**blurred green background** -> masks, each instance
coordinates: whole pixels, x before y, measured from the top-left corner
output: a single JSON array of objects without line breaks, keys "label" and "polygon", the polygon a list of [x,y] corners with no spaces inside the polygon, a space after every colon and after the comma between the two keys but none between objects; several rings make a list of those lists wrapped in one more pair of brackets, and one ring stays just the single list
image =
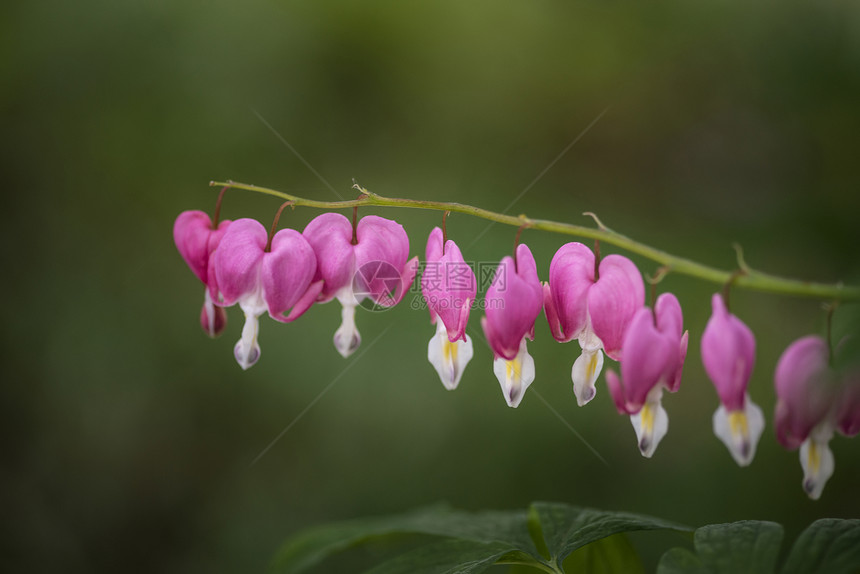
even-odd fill
[{"label": "blurred green background", "polygon": [[[803,495],[797,453],[781,450],[772,435],[773,368],[785,345],[804,334],[825,332],[821,302],[735,290],[732,309],[756,332],[759,352],[749,392],[767,413],[768,425],[752,467],[739,469],[710,430],[718,399],[701,366],[698,347],[716,285],[674,275],[662,283],[683,302],[691,348],[680,393],[665,398],[671,429],[652,460],[640,457],[629,421],[617,415],[601,378],[594,403],[577,408],[568,373],[579,346],[554,342],[541,315],[530,350],[537,362],[537,380],[517,410],[506,407],[491,368],[492,352],[481,342],[457,392],[445,392],[425,356],[433,331],[425,311],[410,311],[409,301],[385,313],[358,312],[365,352],[343,361],[330,342],[340,319],[338,303],[316,307],[291,326],[262,320],[260,363],[243,373],[231,356],[242,325],[238,309],[231,309],[225,336],[210,342],[197,325],[203,290],[174,249],[171,231],[175,215],[186,209],[212,210],[216,193],[207,182],[229,178],[324,200],[338,199],[257,116],[264,118],[339,194],[350,198],[352,179],[382,195],[456,201],[502,211],[605,109],[607,113],[512,206],[511,213],[589,224],[582,211],[596,211],[607,225],[653,246],[726,269],[735,265],[731,242],[740,242],[752,267],[807,280],[860,282],[860,4],[849,2],[660,2],[293,2],[37,1],[0,7],[0,108],[3,186],[2,436],[3,564],[19,572],[261,572],[284,537],[314,523],[398,511],[443,500],[465,509],[522,507],[536,499],[654,514],[690,524],[764,518],[785,523],[789,540],[814,518],[859,516],[860,441],[835,438],[836,472],[818,503]],[[453,214],[447,227],[470,261],[497,261],[510,251],[515,229]],[[278,200],[237,190],[226,195],[223,217],[258,217],[268,226]],[[406,226],[416,255],[440,218],[437,212],[378,209]],[[526,231],[542,280],[565,237]],[[302,208],[286,214],[281,224],[301,229],[319,211]],[[327,393],[254,465],[256,456],[327,388]],[[607,460],[603,465],[542,401],[538,393]],[[837,331],[856,310],[846,305],[836,313]],[[657,265],[634,257],[645,274]],[[473,313],[469,329],[479,333],[479,313]]]}]

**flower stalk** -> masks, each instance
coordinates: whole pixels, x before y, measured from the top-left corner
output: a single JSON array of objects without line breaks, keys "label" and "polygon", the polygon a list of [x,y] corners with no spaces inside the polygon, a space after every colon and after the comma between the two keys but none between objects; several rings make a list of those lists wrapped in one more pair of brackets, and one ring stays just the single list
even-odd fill
[{"label": "flower stalk", "polygon": [[843,302],[860,300],[860,286],[818,283],[780,277],[758,271],[744,265],[743,273],[719,269],[654,248],[616,232],[603,225],[597,220],[598,228],[594,228],[548,220],[508,215],[461,203],[383,197],[356,185],[362,196],[355,200],[337,201],[323,201],[307,199],[268,188],[230,181],[224,182],[211,181],[210,186],[224,187],[261,193],[291,201],[293,205],[324,209],[348,209],[363,206],[390,207],[425,209],[460,213],[520,228],[524,227],[604,242],[659,263],[671,272],[698,278],[702,280],[723,285],[731,282],[732,287],[786,295],[833,300]]}]

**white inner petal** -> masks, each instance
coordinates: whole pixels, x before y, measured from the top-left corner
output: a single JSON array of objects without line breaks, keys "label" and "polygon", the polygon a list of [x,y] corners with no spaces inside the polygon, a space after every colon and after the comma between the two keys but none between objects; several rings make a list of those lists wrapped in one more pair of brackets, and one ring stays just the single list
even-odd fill
[{"label": "white inner petal", "polygon": [[208,287],[204,288],[204,305],[207,322],[207,334],[212,338],[215,334],[215,330],[216,312],[214,303],[212,300]]},{"label": "white inner petal", "polygon": [[238,304],[245,314],[245,322],[243,326],[241,338],[234,347],[234,355],[238,363],[243,370],[247,370],[257,362],[261,354],[261,350],[257,341],[259,325],[258,317],[267,310],[260,291],[254,293],[241,299]]},{"label": "white inner petal", "polygon": [[583,348],[581,355],[577,358],[573,365],[571,375],[575,395],[579,406],[583,406],[592,400],[596,394],[595,383],[601,372],[604,362],[603,354],[600,348],[592,349],[587,349]]},{"label": "white inner petal", "polygon": [[534,361],[527,351],[526,337],[521,340],[519,351],[513,360],[498,358],[494,360],[494,373],[499,381],[508,406],[515,408],[520,404],[525,392],[535,377],[535,370]]},{"label": "white inner petal", "polygon": [[585,326],[578,336],[578,341],[583,351],[593,351],[604,348],[601,339],[593,332],[589,316]]},{"label": "white inner petal", "polygon": [[800,462],[804,473],[802,485],[804,490],[811,499],[816,500],[820,497],[826,483],[833,474],[835,467],[835,462],[833,454],[829,447],[829,442],[833,435],[833,429],[828,421],[815,427],[808,438],[803,442],[800,448]]},{"label": "white inner petal", "polygon": [[668,430],[668,416],[661,403],[663,390],[660,384],[649,392],[646,402],[639,412],[629,417],[636,434],[639,448],[642,455],[650,459],[660,442]]},{"label": "white inner petal", "polygon": [[356,304],[352,303],[345,303],[346,298],[337,297],[342,304],[342,323],[336,331],[333,338],[334,345],[339,353],[345,358],[349,357],[360,346],[361,338],[355,323],[355,316]]},{"label": "white inner petal", "polygon": [[342,288],[335,293],[335,296],[340,303],[344,306],[355,306],[359,304],[354,293],[352,283],[349,283],[348,285]]},{"label": "white inner petal", "polygon": [[473,356],[473,344],[471,339],[467,336],[465,341],[461,340],[451,343],[447,335],[447,331],[441,318],[437,318],[436,325],[436,332],[428,344],[428,359],[435,369],[446,389],[454,390],[458,385],[464,369]]},{"label": "white inner petal", "polygon": [[750,400],[748,393],[745,397],[745,406],[743,410],[727,411],[722,404],[713,415],[713,432],[727,447],[732,456],[739,466],[748,466],[752,461],[755,455],[757,445],[765,427],[765,420],[761,409]]}]

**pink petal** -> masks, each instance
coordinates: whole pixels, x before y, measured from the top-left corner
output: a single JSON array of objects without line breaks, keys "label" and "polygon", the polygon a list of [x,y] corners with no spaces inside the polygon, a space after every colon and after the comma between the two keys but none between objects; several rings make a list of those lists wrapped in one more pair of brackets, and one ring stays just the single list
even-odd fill
[{"label": "pink petal", "polygon": [[554,302],[551,287],[547,281],[543,286],[544,311],[553,337],[560,342],[565,342],[569,339],[565,338]]},{"label": "pink petal", "polygon": [[356,271],[353,286],[359,299],[363,295],[368,296],[376,303],[386,307],[392,306],[399,302],[408,290],[417,271],[417,258],[407,263],[409,247],[408,237],[402,226],[394,221],[375,216],[367,216],[360,220],[357,227],[358,244],[354,248]]},{"label": "pink petal", "polygon": [[809,435],[814,427],[828,415],[834,396],[835,382],[828,366],[828,344],[819,336],[808,336],[797,340],[787,347],[778,361],[774,376],[774,380],[778,403],[775,414],[775,423],[777,438],[784,447],[791,449],[797,448]]},{"label": "pink petal", "polygon": [[750,329],[736,317],[728,312],[720,294],[715,294],[712,298],[713,313],[707,324],[701,340],[701,355],[706,372],[714,384],[722,402],[728,411],[740,410],[744,408],[746,390],[754,363],[755,353],[755,339]]},{"label": "pink petal", "polygon": [[[459,248],[454,241],[448,240],[446,244],[446,252],[440,259],[441,267],[443,274],[443,291],[450,304],[446,305],[444,309],[439,309],[438,313],[442,316],[446,327],[455,327],[460,321],[461,310],[467,302],[474,303],[477,293],[477,282],[474,272],[469,264],[465,262]],[[468,312],[465,317],[468,319]]]},{"label": "pink petal", "polygon": [[[495,349],[494,345],[497,337],[492,324],[488,319],[489,318],[485,315],[480,321],[484,336],[491,348]],[[498,358],[499,355],[495,355],[494,358]]]},{"label": "pink petal", "polygon": [[320,297],[320,301],[324,302],[332,299],[342,288],[351,285],[355,271],[355,264],[354,247],[351,242],[352,238],[352,224],[346,217],[338,213],[329,212],[314,218],[306,227],[303,232],[304,237],[314,250],[317,261],[317,271],[315,275],[315,280],[324,279],[324,285]]},{"label": "pink petal", "polygon": [[519,350],[521,341],[526,335],[533,334],[534,322],[542,307],[543,291],[537,275],[534,258],[526,245],[520,244],[517,249],[517,260],[518,266],[515,271],[514,261],[510,256],[502,259],[492,283],[486,294],[487,306],[484,326],[488,341],[497,359],[501,357],[513,361]]},{"label": "pink petal", "polygon": [[683,368],[686,356],[689,336],[687,332],[683,332],[683,315],[680,304],[675,296],[670,293],[664,293],[658,297],[655,306],[657,327],[661,332],[669,335],[678,341],[678,361],[676,370],[666,379],[666,388],[671,392],[676,392],[680,385]]},{"label": "pink petal", "polygon": [[428,236],[428,240],[425,251],[425,262],[438,261],[442,256],[442,245],[443,235],[442,231],[439,227],[435,227]]},{"label": "pink petal", "polygon": [[431,319],[431,324],[435,324],[437,316],[435,301],[439,296],[438,288],[434,289],[434,286],[443,282],[444,278],[439,261],[442,254],[442,232],[439,227],[435,227],[429,235],[425,251],[425,267],[421,277],[421,288]]},{"label": "pink petal", "polygon": [[270,315],[277,320],[284,320],[285,312],[292,308],[305,294],[315,275],[317,264],[313,249],[300,233],[292,229],[282,229],[275,234],[272,241],[271,252],[265,254],[263,258],[261,277],[264,298]]},{"label": "pink petal", "polygon": [[404,268],[408,258],[409,248],[408,236],[402,226],[395,221],[376,216],[366,216],[359,221],[357,227],[357,235],[358,243],[355,247],[356,261],[357,268],[368,262],[383,261],[399,270]]},{"label": "pink petal", "polygon": [[555,317],[551,330],[555,339],[562,343],[577,337],[588,321],[587,293],[594,283],[594,255],[589,248],[579,242],[570,242],[558,249],[551,262],[549,273],[549,283],[552,300],[552,311]]},{"label": "pink petal", "polygon": [[207,279],[206,283],[211,297],[216,297],[218,292],[217,284],[217,280],[215,276],[213,258],[216,251],[231,222],[228,220],[222,220],[219,224],[218,228],[211,233],[209,238],[208,247],[210,254],[207,263]]},{"label": "pink petal", "polygon": [[207,285],[209,260],[212,253],[217,247],[230,222],[226,220],[220,222],[217,230],[212,228],[212,222],[208,214],[197,210],[180,213],[175,222],[173,232],[175,245],[188,266],[203,283]]},{"label": "pink petal", "polygon": [[466,341],[466,330],[471,309],[474,299],[470,299],[467,304],[463,305],[460,310],[460,315],[457,322],[457,326],[455,330],[447,329],[447,334],[449,341],[454,342],[458,340]]},{"label": "pink petal", "polygon": [[841,392],[838,398],[836,417],[838,430],[844,435],[850,437],[857,435],[860,431],[860,371],[855,367],[843,380]]},{"label": "pink petal", "polygon": [[323,281],[319,280],[311,284],[305,293],[293,307],[288,315],[282,320],[285,322],[291,322],[297,319],[305,313],[313,304],[318,298],[323,288]]},{"label": "pink petal", "polygon": [[677,392],[681,383],[682,375],[688,348],[689,331],[685,331],[681,338],[679,345],[678,363],[675,373],[666,382],[666,387],[669,392]]},{"label": "pink petal", "polygon": [[426,252],[427,258],[424,272],[421,283],[423,295],[430,311],[432,320],[437,316],[442,319],[451,342],[465,338],[465,330],[471,306],[477,294],[477,283],[473,270],[465,261],[456,243],[450,240],[446,241],[445,254],[441,254],[441,231],[437,227],[430,235]]},{"label": "pink petal", "polygon": [[260,267],[268,235],[262,224],[252,219],[240,219],[233,222],[228,228],[221,241],[218,249],[214,252],[212,262],[219,295],[215,300],[219,305],[230,306],[244,295],[254,292],[259,286]]},{"label": "pink petal", "polygon": [[587,295],[589,316],[594,333],[602,341],[604,350],[609,357],[620,361],[622,345],[625,329],[635,313],[644,306],[644,283],[640,273],[633,262],[625,257],[613,254],[602,259],[599,266],[599,279],[589,290]]},{"label": "pink petal", "polygon": [[618,376],[613,370],[609,369],[606,373],[605,379],[614,403],[619,414],[635,414],[628,411],[627,404],[627,400],[624,389]]},{"label": "pink petal", "polygon": [[415,256],[404,265],[401,274],[401,283],[394,304],[399,303],[412,287],[419,267],[419,260],[418,256]]},{"label": "pink petal", "polygon": [[515,250],[516,260],[515,273],[522,281],[526,282],[533,291],[536,290],[538,299],[542,300],[542,288],[537,273],[536,263],[532,253],[526,244],[519,244]]},{"label": "pink petal", "polygon": [[638,412],[646,401],[649,392],[656,386],[674,374],[677,368],[678,354],[678,341],[670,334],[662,333],[656,328],[652,311],[644,306],[634,316],[630,322],[623,340],[624,357],[621,363],[621,371],[627,403],[631,405],[630,412]]},{"label": "pink petal", "polygon": [[663,293],[657,299],[655,305],[656,322],[662,332],[670,334],[680,341],[683,331],[683,313],[679,302],[676,296],[671,293]]}]

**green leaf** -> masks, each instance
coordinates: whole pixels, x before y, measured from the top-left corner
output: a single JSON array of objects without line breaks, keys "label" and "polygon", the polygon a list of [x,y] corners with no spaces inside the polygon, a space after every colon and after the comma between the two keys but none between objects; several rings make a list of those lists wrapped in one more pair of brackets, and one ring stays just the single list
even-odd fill
[{"label": "green leaf", "polygon": [[475,542],[501,542],[507,544],[508,550],[517,550],[526,555],[537,556],[537,550],[529,536],[525,511],[467,513],[454,511],[446,507],[437,506],[399,515],[361,519],[321,526],[304,531],[287,541],[276,555],[271,568],[272,573],[289,574],[301,572],[323,560],[327,556],[373,538],[396,534],[423,534],[462,539]]},{"label": "green leaf", "polygon": [[803,532],[794,543],[783,569],[783,574],[825,573],[830,574],[855,574],[860,571],[860,520],[822,519],[816,521]]},{"label": "green leaf", "polygon": [[707,572],[713,574],[768,574],[774,571],[783,535],[783,528],[778,523],[759,521],[742,521],[733,523],[709,525],[696,530],[694,536],[695,557],[684,549],[672,549],[663,556],[658,567],[658,574],[692,573]]},{"label": "green leaf", "polygon": [[527,523],[529,534],[539,553],[546,559],[550,559],[550,553],[545,542],[539,515],[534,505],[531,505],[528,510],[527,515]]},{"label": "green leaf", "polygon": [[680,531],[693,531],[690,527],[648,516],[621,512],[602,511],[586,508],[580,508],[558,503],[537,502],[532,505],[539,518],[546,544],[552,557],[560,563],[573,551],[597,540],[619,533],[639,530],[660,529],[668,529]]},{"label": "green leaf", "polygon": [[710,525],[697,529],[694,536],[694,545],[704,565],[715,573],[738,574],[746,573],[753,574],[765,574],[774,571],[783,535],[783,527],[777,523],[760,521],[743,521],[734,523]]},{"label": "green leaf", "polygon": [[[688,527],[642,515],[584,509],[561,504],[535,503],[528,512],[520,511],[470,513],[454,511],[446,507],[434,507],[400,515],[362,519],[322,526],[304,531],[286,542],[273,561],[271,572],[279,574],[295,574],[319,563],[329,555],[374,538],[397,534],[424,534],[454,539],[464,544],[458,546],[451,541],[435,543],[431,547],[453,548],[451,557],[440,555],[440,563],[431,562],[430,566],[443,569],[454,567],[453,561],[458,552],[470,555],[474,552],[480,558],[475,567],[497,550],[505,550],[493,559],[501,563],[532,563],[539,565],[547,560],[558,565],[573,551],[612,535],[635,530],[652,529],[668,529],[691,531]],[[612,569],[618,564],[625,564],[624,572],[642,568],[625,538],[617,538],[583,552],[583,559]],[[417,557],[425,557],[426,548],[419,548],[387,562],[385,567],[395,568]],[[485,545],[492,546],[490,554],[482,554]]]},{"label": "green leaf", "polygon": [[684,548],[673,548],[662,555],[657,568],[657,574],[707,574],[708,572],[695,554]]},{"label": "green leaf", "polygon": [[635,574],[644,573],[644,569],[638,554],[626,535],[622,533],[607,537],[589,544],[571,553],[564,562],[564,570],[571,572],[586,572],[590,574]]},{"label": "green leaf", "polygon": [[388,561],[366,572],[366,574],[469,574],[483,572],[511,549],[508,544],[497,542],[486,543],[467,540],[451,539],[417,548]]}]

